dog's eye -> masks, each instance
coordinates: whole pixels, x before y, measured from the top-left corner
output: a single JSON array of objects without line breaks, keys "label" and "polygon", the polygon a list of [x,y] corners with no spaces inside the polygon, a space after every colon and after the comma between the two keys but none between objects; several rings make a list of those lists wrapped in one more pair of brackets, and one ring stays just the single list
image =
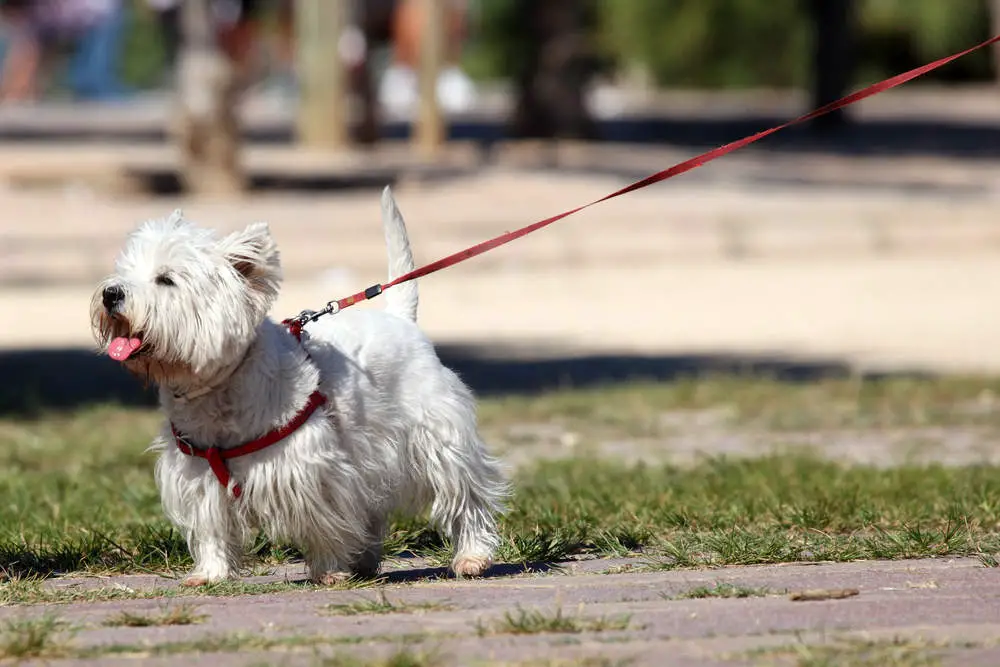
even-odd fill
[{"label": "dog's eye", "polygon": [[175,286],[175,282],[173,280],[170,276],[165,274],[160,274],[155,279],[155,284],[163,286]]}]

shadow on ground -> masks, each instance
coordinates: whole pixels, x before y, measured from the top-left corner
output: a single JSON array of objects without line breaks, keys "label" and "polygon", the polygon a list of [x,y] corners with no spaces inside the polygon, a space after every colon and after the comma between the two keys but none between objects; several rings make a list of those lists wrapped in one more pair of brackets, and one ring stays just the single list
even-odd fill
[{"label": "shadow on ground", "polygon": [[[523,351],[481,346],[442,345],[437,349],[444,363],[456,371],[481,396],[511,393],[531,393],[560,388],[583,388],[638,380],[663,381],[707,375],[738,374],[797,382],[848,376],[852,370],[841,362],[801,361],[771,357],[727,355],[677,355],[655,356],[622,355],[574,356],[532,355]],[[70,410],[90,405],[114,403],[130,406],[155,406],[155,393],[127,373],[115,362],[84,349],[54,350],[0,351],[0,416],[32,416],[51,411]]]},{"label": "shadow on ground", "polygon": [[[420,581],[455,578],[447,567],[425,567],[417,566],[409,567],[404,559],[403,569],[388,570],[383,572],[380,577],[386,584],[416,583]],[[483,578],[508,577],[529,574],[550,573],[559,569],[558,564],[537,562],[536,563],[514,564],[496,564],[492,566],[483,574]]]},{"label": "shadow on ground", "polygon": [[[328,173],[297,174],[257,168],[248,173],[246,187],[250,193],[275,192],[306,194],[326,193],[348,190],[380,190],[387,185],[397,186],[403,173],[403,168],[371,166],[367,168],[352,168],[348,174],[341,170],[332,170]],[[125,175],[133,189],[146,195],[157,196],[178,196],[186,191],[178,170],[146,169],[133,167],[127,170]],[[406,176],[411,180],[427,183],[458,178],[469,175],[468,168],[428,165],[420,165],[406,168]]]},{"label": "shadow on ground", "polygon": [[[754,148],[786,152],[812,152],[843,155],[904,156],[928,155],[961,158],[996,158],[1000,153],[1000,125],[994,123],[930,119],[886,119],[856,120],[837,132],[818,133],[809,125],[792,127],[763,140]],[[729,115],[708,118],[694,114],[636,114],[598,122],[601,140],[624,143],[657,144],[702,148],[724,144],[788,121],[788,117],[746,113],[736,109]],[[101,130],[82,116],[76,123],[70,119],[56,127],[6,119],[0,127],[0,142],[40,141],[163,142],[168,140],[166,130],[155,127],[117,127]],[[487,146],[508,138],[504,121],[484,114],[456,116],[449,120],[449,139],[474,142]],[[294,128],[285,120],[246,127],[244,134],[251,141],[270,144],[294,142]],[[393,140],[408,139],[411,128],[408,122],[392,122],[383,127],[383,138]]]},{"label": "shadow on ground", "polygon": [[[908,156],[929,155],[958,158],[994,158],[1000,155],[1000,125],[979,122],[943,120],[864,120],[849,123],[837,131],[817,132],[808,124],[788,128],[758,142],[755,148],[790,153],[823,153],[853,156]],[[704,147],[721,145],[787,122],[791,118],[765,115],[734,115],[730,117],[710,119],[677,116],[673,117],[639,116],[602,125],[602,139],[626,143],[653,143],[692,147]]]}]

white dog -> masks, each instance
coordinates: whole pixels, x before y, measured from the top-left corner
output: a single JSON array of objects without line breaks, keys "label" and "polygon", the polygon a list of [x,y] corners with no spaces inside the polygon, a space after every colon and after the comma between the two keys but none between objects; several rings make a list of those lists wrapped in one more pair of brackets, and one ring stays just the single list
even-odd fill
[{"label": "white dog", "polygon": [[[474,396],[456,375],[441,364],[431,343],[416,326],[417,290],[413,281],[385,291],[386,310],[356,309],[321,318],[306,327],[299,341],[287,327],[266,317],[282,281],[279,254],[266,224],[258,223],[223,238],[187,222],[177,210],[168,219],[148,221],[130,236],[112,274],[99,285],[92,302],[93,333],[104,351],[133,373],[157,383],[167,422],[152,447],[159,452],[155,475],[165,513],[183,532],[196,565],[184,582],[192,586],[237,576],[246,541],[260,528],[274,540],[288,540],[302,548],[312,580],[329,584],[354,574],[368,577],[378,572],[389,515],[395,511],[416,513],[430,505],[431,521],[455,545],[451,568],[457,576],[479,576],[489,567],[498,542],[496,519],[509,491],[498,462],[487,453],[477,431]],[[387,188],[381,204],[392,279],[414,268],[403,220]]]}]

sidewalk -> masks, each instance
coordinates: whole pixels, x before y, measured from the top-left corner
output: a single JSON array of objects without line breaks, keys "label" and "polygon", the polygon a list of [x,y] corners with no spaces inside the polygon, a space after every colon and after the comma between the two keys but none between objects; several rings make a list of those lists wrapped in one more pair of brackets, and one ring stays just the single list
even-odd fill
[{"label": "sidewalk", "polygon": [[[433,655],[438,665],[480,665],[577,664],[563,661],[591,659],[579,664],[618,664],[657,667],[787,664],[781,658],[830,655],[830,661],[814,664],[877,664],[872,656],[910,656],[915,664],[996,665],[998,659],[1000,588],[995,572],[973,559],[954,559],[844,563],[810,563],[703,570],[643,571],[641,558],[590,560],[562,563],[562,570],[522,573],[520,567],[497,567],[510,575],[463,582],[435,578],[443,570],[403,559],[390,567],[389,583],[374,590],[308,590],[239,597],[195,597],[167,602],[161,599],[51,605],[45,610],[78,629],[67,651],[100,657],[59,660],[60,665],[131,665],[140,654],[144,665],[245,665],[252,664],[317,665],[317,656],[384,657],[405,648],[412,656]],[[581,632],[490,633],[507,614],[516,619],[521,610],[552,616],[559,610],[565,618],[605,619],[606,630]],[[57,579],[47,585],[79,593],[97,587],[134,591],[175,587],[177,582],[153,576],[114,576],[97,579]],[[182,603],[203,617],[201,624],[155,627],[104,627],[103,622],[126,611],[137,616],[156,615]],[[386,614],[342,615],[336,609],[363,602],[393,605]],[[793,601],[792,592],[854,590],[857,594],[846,598]],[[746,597],[689,599],[720,586],[744,589]],[[301,580],[301,566],[291,566],[254,582]],[[0,619],[35,617],[41,610],[13,607],[0,610]]]}]

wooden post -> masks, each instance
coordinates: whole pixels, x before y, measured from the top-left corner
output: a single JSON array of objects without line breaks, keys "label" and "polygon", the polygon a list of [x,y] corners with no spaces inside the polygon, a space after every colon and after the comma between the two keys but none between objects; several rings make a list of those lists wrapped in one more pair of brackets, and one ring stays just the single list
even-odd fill
[{"label": "wooden post", "polygon": [[419,114],[414,130],[414,139],[417,151],[425,157],[432,157],[438,154],[445,140],[445,124],[437,93],[437,84],[444,66],[446,33],[445,26],[446,15],[445,8],[445,0],[419,0],[423,27],[420,32],[419,91]]},{"label": "wooden post", "polygon": [[297,66],[300,89],[298,121],[298,139],[301,144],[314,148],[343,149],[348,145],[347,78],[340,52],[340,41],[347,24],[347,0],[297,0],[295,7]]},{"label": "wooden post", "polygon": [[204,194],[233,194],[242,190],[244,184],[239,167],[240,131],[237,114],[241,85],[234,66],[218,47],[208,0],[184,0],[181,9],[182,43],[177,62],[176,101],[172,130],[179,149],[181,159],[180,180],[188,191]]}]

